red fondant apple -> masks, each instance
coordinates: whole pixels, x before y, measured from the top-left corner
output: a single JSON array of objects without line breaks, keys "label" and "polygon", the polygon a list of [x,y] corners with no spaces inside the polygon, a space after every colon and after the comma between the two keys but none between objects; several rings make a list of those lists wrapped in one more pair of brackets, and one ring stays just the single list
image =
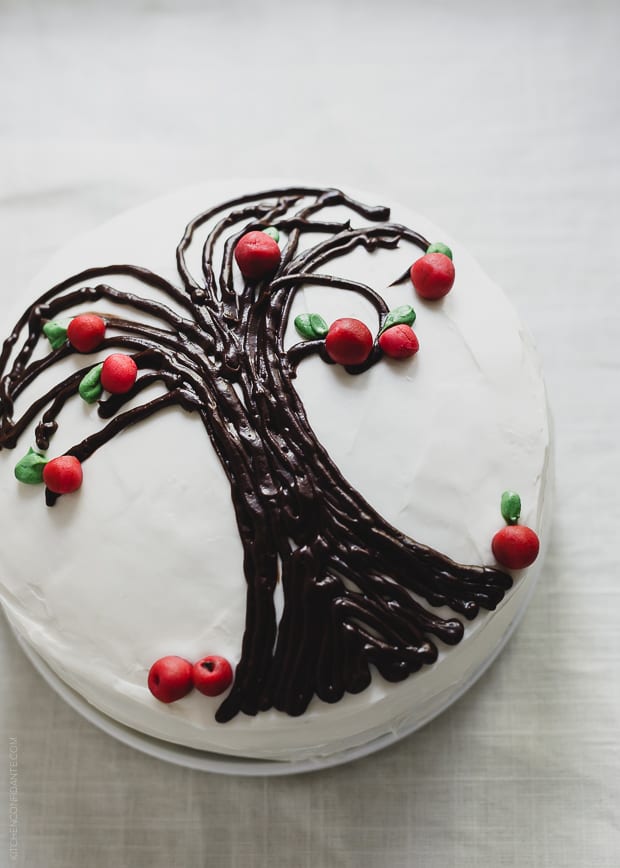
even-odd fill
[{"label": "red fondant apple", "polygon": [[81,314],[72,319],[67,328],[67,337],[73,348],[82,353],[89,353],[96,349],[101,343],[104,337],[106,325],[102,318],[94,314]]},{"label": "red fondant apple", "polygon": [[61,495],[71,493],[79,489],[83,480],[83,475],[81,463],[75,456],[69,455],[64,455],[53,459],[46,463],[42,472],[43,480],[48,489],[54,493]]},{"label": "red fondant apple", "polygon": [[351,318],[342,318],[333,322],[325,339],[325,349],[331,360],[338,364],[345,365],[359,365],[366,361],[372,349],[373,343],[373,337],[367,326],[359,320]]},{"label": "red fondant apple", "polygon": [[428,300],[436,300],[446,295],[452,287],[455,279],[455,269],[452,261],[446,254],[435,252],[424,255],[414,262],[410,270],[410,276],[415,289],[419,296]]},{"label": "red fondant apple", "polygon": [[236,245],[234,253],[235,259],[244,277],[248,280],[259,280],[274,274],[280,262],[281,254],[279,245],[270,235],[262,231],[250,231],[241,237]]},{"label": "red fondant apple", "polygon": [[233,678],[233,672],[230,663],[224,658],[220,656],[209,655],[196,662],[193,668],[193,679],[196,689],[207,696],[216,696],[221,694],[231,685]]},{"label": "red fondant apple", "polygon": [[169,703],[179,700],[189,693],[193,686],[193,679],[192,675],[193,669],[191,662],[178,656],[166,656],[157,660],[150,668],[148,678],[148,687],[152,694],[160,701],[164,703]]},{"label": "red fondant apple", "polygon": [[499,564],[509,569],[523,569],[531,565],[535,560],[539,552],[539,539],[536,533],[526,525],[508,525],[497,532],[492,541],[492,551]]},{"label": "red fondant apple", "polygon": [[137,366],[134,360],[131,356],[121,353],[116,353],[107,357],[104,362],[101,371],[100,381],[103,388],[113,394],[124,394],[130,390],[136,381],[137,373]]},{"label": "red fondant apple", "polygon": [[381,334],[378,341],[381,348],[386,355],[395,359],[402,359],[412,357],[419,349],[419,341],[413,329],[408,324],[398,324],[389,328]]}]

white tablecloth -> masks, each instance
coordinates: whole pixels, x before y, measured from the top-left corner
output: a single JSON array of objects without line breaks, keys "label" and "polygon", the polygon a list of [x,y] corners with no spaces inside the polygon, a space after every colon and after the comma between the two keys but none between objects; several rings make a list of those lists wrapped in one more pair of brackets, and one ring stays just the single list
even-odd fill
[{"label": "white tablecloth", "polygon": [[489,674],[447,713],[397,746],[348,766],[288,779],[227,778],[173,767],[134,752],[87,724],[49,689],[26,661],[4,621],[0,622],[1,657],[0,864],[56,868],[111,866],[214,866],[222,868],[345,866],[497,868],[504,866],[617,866],[620,862],[619,803],[620,652],[618,542],[620,311],[618,43],[620,15],[614,0],[588,2],[354,2],[319,0],[304,4],[264,2],[43,2],[0,2],[0,220],[1,299],[19,292],[52,252],[72,236],[123,209],[176,187],[214,176],[295,176],[379,191],[422,212],[466,243],[491,275],[507,290],[537,340],[544,363],[555,423],[557,481],[555,519],[543,578],[520,630]]}]

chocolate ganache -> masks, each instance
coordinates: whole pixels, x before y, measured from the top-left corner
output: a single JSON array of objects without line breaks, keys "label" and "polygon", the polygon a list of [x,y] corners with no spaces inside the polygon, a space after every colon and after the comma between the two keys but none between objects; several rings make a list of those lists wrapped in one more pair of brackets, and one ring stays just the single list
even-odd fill
[{"label": "chocolate ganache", "polygon": [[[285,350],[284,337],[295,292],[306,283],[361,294],[376,310],[379,332],[389,313],[385,300],[372,287],[324,272],[321,267],[354,249],[392,248],[405,241],[425,251],[430,242],[406,226],[389,222],[389,208],[367,206],[334,189],[290,187],[237,197],[197,215],[187,226],[175,254],[182,288],[137,265],[115,265],[84,270],[49,289],[25,311],[4,344],[0,360],[0,448],[14,448],[27,427],[39,418],[35,437],[38,450],[47,451],[64,404],[78,394],[79,384],[93,366],[82,368],[47,390],[14,420],[14,401],[39,375],[76,351],[68,341],[33,361],[44,326],[66,312],[103,299],[126,308],[129,316],[101,315],[113,331],[97,347],[131,353],[140,373],[129,392],[107,396],[98,402],[98,415],[108,423],[66,451],[83,463],[118,433],[174,404],[200,417],[228,479],[244,556],[243,567],[247,587],[245,633],[232,687],[215,717],[225,723],[241,711],[251,715],[273,707],[290,715],[302,715],[314,695],[329,703],[365,689],[371,681],[371,663],[387,681],[400,681],[438,657],[437,639],[454,646],[465,632],[459,618],[443,618],[431,610],[444,605],[468,619],[497,606],[512,583],[510,576],[492,567],[462,565],[403,534],[381,517],[341,474],[313,432],[294,382],[298,364],[313,352],[328,362],[324,339],[305,340]],[[272,226],[286,236],[279,267],[272,278],[235,285],[234,247],[246,232]],[[202,249],[200,283],[190,273],[185,256],[198,228],[215,220]],[[163,294],[176,307],[98,281],[126,275]],[[361,365],[346,367],[349,374],[359,374],[381,361],[383,353],[376,339],[370,357]],[[313,216],[336,205],[348,209],[352,220],[335,222]],[[137,396],[156,381],[164,393],[140,403]],[[281,581],[285,605],[278,623],[273,592]],[[328,237],[302,250],[300,240],[305,233],[319,233]],[[46,488],[46,502],[52,507],[59,495]],[[351,224],[356,214],[366,222],[359,228]]]}]

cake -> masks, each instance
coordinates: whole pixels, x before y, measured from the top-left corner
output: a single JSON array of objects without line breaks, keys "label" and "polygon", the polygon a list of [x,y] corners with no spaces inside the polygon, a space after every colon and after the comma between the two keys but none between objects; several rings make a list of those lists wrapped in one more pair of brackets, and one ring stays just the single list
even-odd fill
[{"label": "cake", "polygon": [[507,299],[464,249],[421,216],[368,194],[295,184],[216,182],[188,189],[124,214],[65,247],[32,284],[12,298],[0,367],[1,599],[10,624],[23,641],[68,685],[101,713],[149,737],[219,755],[285,761],[332,756],[390,733],[408,732],[430,719],[464,690],[498,652],[527,603],[539,571],[549,518],[549,426],[544,386],[533,344]]}]

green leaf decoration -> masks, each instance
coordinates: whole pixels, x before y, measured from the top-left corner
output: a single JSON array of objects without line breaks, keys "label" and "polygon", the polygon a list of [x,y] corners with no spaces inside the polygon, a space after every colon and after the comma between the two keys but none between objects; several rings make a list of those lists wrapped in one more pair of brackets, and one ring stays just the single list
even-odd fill
[{"label": "green leaf decoration", "polygon": [[53,349],[59,349],[67,341],[67,327],[55,322],[51,321],[44,324],[42,330],[48,339]]},{"label": "green leaf decoration", "polygon": [[14,474],[18,481],[27,484],[41,484],[43,481],[43,470],[48,460],[41,454],[30,448],[27,454],[15,465]]},{"label": "green leaf decoration", "polygon": [[436,242],[429,245],[427,249],[426,253],[441,253],[447,256],[452,260],[453,259],[453,255],[451,250],[448,246],[441,242]]},{"label": "green leaf decoration", "polygon": [[310,318],[310,323],[312,327],[314,332],[318,338],[322,338],[326,337],[329,329],[327,324],[323,318],[318,314],[309,314]]},{"label": "green leaf decoration", "polygon": [[78,389],[80,397],[89,404],[96,402],[103,392],[103,388],[101,384],[101,371],[104,363],[100,363],[92,368],[81,380]]},{"label": "green leaf decoration", "polygon": [[318,314],[313,313],[309,314],[301,314],[296,317],[294,321],[295,327],[301,336],[310,340],[324,338],[328,332],[328,326],[324,319]]},{"label": "green leaf decoration", "polygon": [[277,244],[279,241],[280,235],[278,230],[275,226],[270,226],[263,230],[263,232],[271,237]]},{"label": "green leaf decoration", "polygon": [[502,493],[501,500],[501,512],[504,519],[509,525],[513,525],[518,522],[521,512],[521,500],[519,495],[513,491],[507,490]]},{"label": "green leaf decoration", "polygon": [[402,324],[413,325],[416,318],[416,314],[413,308],[409,305],[402,305],[390,311],[387,316],[379,332],[379,336],[388,329],[396,325]]}]

